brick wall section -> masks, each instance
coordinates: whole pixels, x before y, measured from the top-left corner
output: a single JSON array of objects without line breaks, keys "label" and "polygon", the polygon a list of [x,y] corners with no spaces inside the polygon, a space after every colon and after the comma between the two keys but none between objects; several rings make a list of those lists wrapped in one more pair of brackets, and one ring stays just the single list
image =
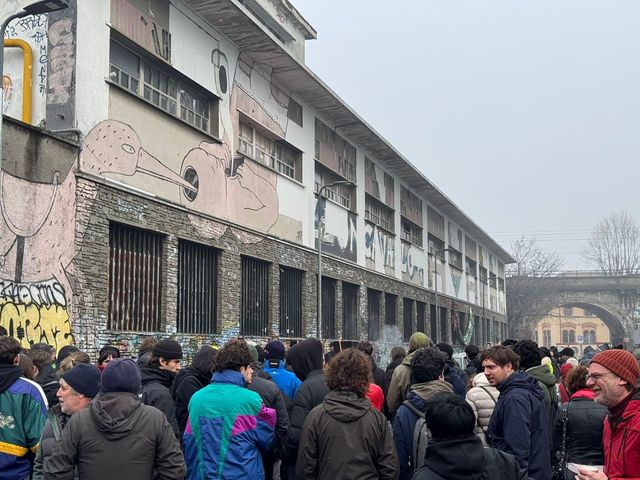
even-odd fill
[{"label": "brick wall section", "polygon": [[[281,241],[249,234],[251,244],[238,239],[248,233],[231,226],[220,236],[199,233],[190,221],[188,213],[182,208],[143,197],[79,176],[77,182],[76,256],[74,262],[73,330],[79,347],[93,355],[105,344],[119,345],[122,351],[135,355],[140,341],[145,335],[154,334],[160,337],[173,336],[181,342],[189,358],[203,343],[223,344],[228,338],[239,335],[241,279],[241,259],[244,254],[270,262],[269,330],[272,337],[279,335],[279,297],[280,265],[303,269],[303,332],[305,336],[316,336],[317,253]],[[164,234],[162,273],[162,319],[160,332],[133,332],[109,331],[108,327],[109,222],[117,222]],[[216,335],[191,335],[177,333],[176,328],[179,238],[219,248]],[[403,298],[407,297],[430,304],[435,302],[433,292],[368,270],[332,257],[323,256],[323,275],[336,279],[336,333],[339,337],[343,331],[342,280],[358,285],[358,339],[367,339],[367,287],[397,295],[396,329],[385,326],[384,292],[381,297],[380,339],[376,343],[378,355],[385,364],[390,347],[403,343]],[[439,305],[451,309],[452,299],[439,294]],[[456,300],[459,309],[468,312],[469,305]],[[506,319],[492,312],[491,316],[502,321]],[[416,306],[411,323],[416,326]],[[430,331],[428,307],[426,333]],[[224,224],[218,223],[218,233],[224,229]],[[472,307],[475,314],[480,314],[478,307]],[[253,339],[264,343],[264,337]],[[448,339],[452,335],[448,327]]]}]

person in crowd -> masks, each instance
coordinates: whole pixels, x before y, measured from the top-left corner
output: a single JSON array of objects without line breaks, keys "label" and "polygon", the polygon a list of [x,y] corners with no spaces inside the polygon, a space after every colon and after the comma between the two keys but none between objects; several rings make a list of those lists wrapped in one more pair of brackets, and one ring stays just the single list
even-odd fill
[{"label": "person in crowd", "polygon": [[454,354],[453,346],[445,342],[439,342],[436,346],[436,348],[445,354],[446,358],[445,362],[444,377],[445,380],[452,385],[454,392],[463,397],[466,395],[468,382],[468,375],[458,367],[453,359],[453,352]]},{"label": "person in crowd", "polygon": [[287,439],[285,455],[282,460],[281,471],[281,479],[286,480],[296,480],[295,470],[301,433],[304,422],[309,413],[313,408],[322,403],[329,390],[323,368],[323,347],[321,342],[314,338],[309,338],[292,346],[288,354],[288,361],[296,375],[302,382],[294,399],[291,409],[289,434]]},{"label": "person in crowd", "polygon": [[64,359],[73,353],[80,351],[79,348],[73,345],[66,345],[61,347],[58,353],[55,364],[57,369],[59,370],[60,365]]},{"label": "person in crowd", "polygon": [[70,354],[63,359],[58,366],[57,375],[60,376],[65,372],[78,365],[82,363],[86,364],[91,363],[90,356],[86,353],[81,351],[77,351]]},{"label": "person in crowd", "polygon": [[272,340],[267,343],[264,350],[266,361],[264,369],[272,378],[275,383],[285,395],[289,402],[293,400],[301,383],[295,374],[285,368],[284,357],[285,359],[285,347],[283,343],[277,340]]},{"label": "person in crowd", "polygon": [[46,343],[37,343],[32,346],[28,354],[34,365],[38,371],[35,380],[42,388],[47,398],[48,405],[55,405],[58,401],[56,394],[59,387],[55,369],[53,365],[55,349]]},{"label": "person in crowd", "polygon": [[550,368],[552,373],[556,379],[557,383],[560,379],[560,367],[556,361],[555,357],[552,354],[549,348],[543,346],[538,348],[542,355],[542,359],[541,364],[550,364]]},{"label": "person in crowd", "polygon": [[640,367],[640,348],[633,350],[633,353],[635,359],[636,359]]},{"label": "person in crowd", "polygon": [[262,453],[262,458],[265,471],[265,479],[270,480],[274,479],[274,466],[276,461],[284,456],[289,425],[289,417],[287,405],[284,395],[268,374],[263,370],[262,365],[258,360],[258,352],[256,346],[248,344],[252,362],[251,366],[252,372],[252,379],[246,388],[259,394],[265,406],[274,409],[276,413],[275,440],[270,450]]},{"label": "person in crowd", "polygon": [[32,480],[41,480],[43,476],[43,465],[51,456],[70,417],[76,413],[88,407],[91,401],[99,392],[101,374],[97,367],[88,363],[81,363],[63,372],[59,381],[60,386],[56,394],[60,403],[48,409],[47,418],[40,441],[40,445],[35,459]]},{"label": "person in crowd", "polygon": [[588,367],[588,365],[590,361],[597,352],[597,350],[590,346],[586,346],[583,351],[582,357],[580,360],[580,364],[581,364]]},{"label": "person in crowd", "polygon": [[276,414],[274,410],[265,406],[257,393],[245,388],[252,381],[252,358],[246,342],[240,339],[232,339],[218,352],[215,362],[215,371],[210,384],[194,394],[189,405],[189,417],[183,438],[185,454],[188,470],[187,478],[191,480],[213,478],[221,480],[242,479],[264,479],[264,469],[260,452],[269,451],[273,443]]},{"label": "person in crowd", "polygon": [[44,465],[44,480],[72,480],[76,469],[79,479],[116,478],[120,480],[182,480],[186,472],[184,458],[177,440],[164,414],[157,409],[141,403],[139,395],[141,388],[140,371],[135,361],[128,358],[117,358],[109,361],[102,373],[99,395],[90,403],[89,407],[72,415],[61,435],[56,448]]},{"label": "person in crowd", "polygon": [[366,355],[354,348],[348,348],[335,356],[327,368],[327,383],[330,389],[323,402],[312,410],[305,421],[301,436],[296,469],[299,480],[332,480],[343,478],[365,480],[382,479],[396,479],[398,474],[398,461],[393,443],[393,438],[386,419],[382,413],[374,409],[365,395],[371,380],[371,364]]},{"label": "person in crowd", "polygon": [[423,466],[414,473],[413,480],[463,480],[476,479],[527,480],[526,472],[520,469],[516,460],[512,455],[493,448],[485,448],[479,438],[474,435],[475,417],[470,405],[455,393],[440,393],[432,398],[428,404],[425,415],[431,434],[431,441],[427,447]]},{"label": "person in crowd", "polygon": [[520,369],[525,372],[538,381],[544,395],[544,403],[548,413],[548,417],[550,422],[548,431],[551,431],[554,423],[557,411],[559,395],[557,390],[556,379],[548,365],[541,365],[542,355],[539,349],[537,343],[531,340],[522,340],[511,347],[519,357],[519,361]]},{"label": "person in crowd", "polygon": [[413,457],[414,447],[414,432],[419,413],[423,415],[431,398],[440,393],[447,392],[453,392],[451,385],[444,380],[444,371],[446,364],[445,354],[435,348],[423,348],[416,350],[411,360],[411,386],[406,400],[401,404],[396,413],[393,424],[393,436],[398,456],[400,471],[400,480],[408,480],[417,466]]},{"label": "person in crowd", "polygon": [[[171,389],[171,393],[175,403],[176,419],[179,431],[179,437],[181,440],[188,418],[188,405],[190,400],[194,393],[210,383],[214,365],[215,356],[218,351],[207,345],[203,345],[194,357],[191,365],[178,371],[173,382]],[[137,361],[140,366],[140,356]],[[153,355],[150,351],[149,358]]]},{"label": "person in crowd", "polygon": [[640,367],[630,352],[618,349],[602,351],[595,355],[591,361],[586,385],[594,391],[596,402],[607,407],[608,413],[604,426],[602,441],[604,449],[604,471],[589,471],[581,468],[577,477],[581,480],[633,479],[640,479],[640,391],[636,388],[640,377]]},{"label": "person in crowd", "polygon": [[516,344],[518,341],[514,339],[510,338],[503,340],[500,344],[500,345],[508,347],[510,347]]},{"label": "person in crowd", "polygon": [[497,387],[500,393],[487,430],[487,437],[491,446],[507,453],[514,455],[522,469],[526,470],[533,480],[551,480],[551,467],[549,443],[550,437],[548,412],[544,404],[544,394],[536,379],[526,373],[519,370],[519,359],[516,353],[510,348],[501,345],[489,348],[480,354],[485,374],[490,385]]},{"label": "person in crowd", "polygon": [[370,358],[372,365],[372,373],[373,383],[378,386],[382,389],[384,388],[384,379],[385,373],[382,369],[378,367],[373,357],[373,344],[368,341],[361,341],[357,344],[356,348],[361,351]]},{"label": "person in crowd", "polygon": [[158,339],[154,336],[146,336],[141,342],[139,346],[138,352],[138,356],[136,361],[139,367],[145,366],[151,357],[153,349],[158,344]]},{"label": "person in crowd", "polygon": [[[33,363],[30,357],[26,354],[20,352],[19,357],[18,365],[22,370],[23,374],[22,376],[32,381],[35,381],[38,371],[37,367]],[[42,391],[43,396],[45,391]]]},{"label": "person in crowd", "polygon": [[472,376],[482,372],[482,366],[479,358],[479,354],[480,350],[478,346],[470,344],[465,347],[465,352],[468,364],[465,371],[469,377],[473,377]]},{"label": "person in crowd", "polygon": [[118,348],[114,346],[109,345],[105,345],[99,352],[97,366],[101,372],[105,369],[109,362],[116,358],[120,358],[120,352]]},{"label": "person in crowd", "polygon": [[472,381],[472,386],[467,393],[465,398],[472,408],[476,419],[476,427],[475,432],[481,440],[484,446],[488,446],[487,435],[488,426],[500,393],[496,387],[491,385],[483,372],[476,374]]},{"label": "person in crowd", "polygon": [[39,387],[36,383],[23,377],[23,371],[18,365],[21,348],[19,341],[9,335],[0,336],[0,446],[0,478],[22,480],[29,479],[32,472],[33,463],[46,418],[47,405]]},{"label": "person in crowd", "polygon": [[560,379],[558,385],[559,398],[561,403],[566,403],[570,400],[570,395],[567,389],[566,384],[567,375],[571,370],[575,366],[569,363],[565,363],[560,369]]},{"label": "person in crowd", "polygon": [[385,416],[390,420],[392,420],[392,416],[389,411],[387,399],[389,388],[393,373],[396,367],[402,363],[407,354],[403,346],[396,346],[391,349],[390,356],[390,362],[387,366],[385,372],[384,377],[383,394],[385,399],[384,408]]},{"label": "person in crowd", "polygon": [[171,389],[177,373],[180,369],[180,364],[183,354],[180,344],[172,339],[165,339],[156,344],[146,365],[140,367],[142,387],[142,403],[155,407],[164,413],[177,438],[180,438],[180,431],[177,420],[175,403],[171,393]]},{"label": "person in crowd", "polygon": [[553,434],[552,451],[555,452],[554,461],[560,466],[565,466],[564,476],[565,480],[571,480],[575,479],[575,474],[566,468],[566,463],[570,462],[585,465],[604,465],[604,457],[602,441],[603,421],[607,413],[606,407],[594,402],[595,394],[586,384],[588,369],[583,366],[574,366],[566,375],[565,382],[570,399],[568,402],[563,403],[556,418]]},{"label": "person in crowd", "polygon": [[0,336],[7,336],[8,334],[8,332],[4,326],[0,326]]},{"label": "person in crowd", "polygon": [[412,357],[418,349],[432,345],[427,335],[421,332],[416,332],[410,337],[409,344],[409,352],[400,365],[396,367],[393,373],[389,387],[388,394],[386,398],[390,414],[394,415],[399,406],[406,398],[411,383],[410,378],[410,366]]},{"label": "person in crowd", "polygon": [[558,362],[561,367],[569,358],[574,358],[575,354],[575,352],[572,348],[568,347],[564,347],[559,353],[559,360]]}]

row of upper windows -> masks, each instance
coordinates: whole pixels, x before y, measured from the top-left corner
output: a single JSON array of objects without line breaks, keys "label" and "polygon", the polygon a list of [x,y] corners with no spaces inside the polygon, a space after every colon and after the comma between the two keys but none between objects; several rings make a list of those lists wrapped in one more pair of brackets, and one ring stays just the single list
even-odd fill
[{"label": "row of upper windows", "polygon": [[[219,98],[201,88],[188,79],[181,76],[168,65],[136,52],[113,39],[110,46],[110,80],[121,87],[172,116],[207,134],[218,137],[218,110]],[[281,139],[274,138],[267,130],[252,124],[250,119],[241,119],[238,125],[237,152],[254,160],[298,182],[302,182],[302,152]],[[326,125],[316,119],[316,149],[314,155],[318,161],[321,155],[320,143],[326,144],[337,158],[336,171],[326,165],[332,162],[317,162],[315,192],[323,185],[345,178],[355,182],[355,149]],[[423,247],[423,227],[415,222],[421,222],[422,200],[403,187],[401,191],[401,239],[419,247]],[[394,232],[394,211],[367,194],[365,206],[365,219],[390,232]],[[356,210],[355,193],[353,187],[339,186],[325,190],[327,197],[352,211]],[[302,106],[291,99],[287,116],[302,127]],[[444,225],[444,218],[429,206],[430,225]],[[458,268],[462,269],[462,257],[451,250],[450,263]],[[393,192],[393,179],[385,173],[385,186]],[[445,233],[436,228],[435,235],[442,238]]]}]

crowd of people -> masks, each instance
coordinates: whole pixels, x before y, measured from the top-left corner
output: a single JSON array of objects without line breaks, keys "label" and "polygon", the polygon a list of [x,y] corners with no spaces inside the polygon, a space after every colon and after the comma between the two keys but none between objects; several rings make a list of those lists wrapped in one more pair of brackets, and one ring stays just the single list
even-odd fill
[{"label": "crowd of people", "polygon": [[136,358],[123,358],[118,347],[104,346],[93,364],[89,355],[70,345],[57,351],[43,342],[24,350],[16,339],[0,333],[0,478],[15,479],[225,479],[309,480],[370,479],[432,480],[483,479],[583,480],[640,479],[640,350],[632,353],[621,348],[587,350],[579,360],[571,348],[547,350],[530,340],[509,340],[483,348],[469,344],[457,363],[450,343],[433,344],[424,332],[411,335],[408,352],[401,346],[393,348],[385,371],[376,364],[374,345],[364,340],[354,347],[326,354],[320,341],[311,337],[287,347],[277,339],[262,346],[234,337],[222,347],[203,345],[186,367],[181,346],[175,339],[144,338]]}]

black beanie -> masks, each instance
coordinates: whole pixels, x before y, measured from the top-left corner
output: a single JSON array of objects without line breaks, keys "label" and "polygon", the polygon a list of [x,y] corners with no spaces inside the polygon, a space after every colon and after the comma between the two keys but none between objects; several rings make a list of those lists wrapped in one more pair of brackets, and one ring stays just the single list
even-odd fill
[{"label": "black beanie", "polygon": [[181,359],[183,358],[183,354],[182,349],[180,345],[177,341],[170,339],[166,339],[157,343],[152,352],[156,357],[160,357],[166,359],[166,360]]},{"label": "black beanie", "polygon": [[99,369],[95,365],[89,364],[81,363],[65,372],[64,372],[61,378],[74,390],[78,393],[90,398],[95,397],[99,391],[101,376]]},{"label": "black beanie", "polygon": [[141,377],[139,368],[135,361],[129,358],[118,358],[109,362],[102,373],[101,384],[100,388],[102,393],[117,392],[125,392],[138,394],[141,388]]}]

